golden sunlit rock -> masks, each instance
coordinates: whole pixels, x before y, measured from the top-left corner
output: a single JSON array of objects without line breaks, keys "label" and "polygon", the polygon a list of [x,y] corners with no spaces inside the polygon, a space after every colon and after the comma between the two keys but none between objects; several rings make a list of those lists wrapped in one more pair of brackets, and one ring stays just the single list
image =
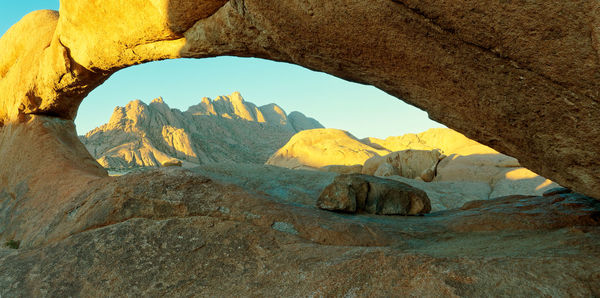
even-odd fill
[{"label": "golden sunlit rock", "polygon": [[63,0],[59,12],[45,11],[31,13],[10,29],[0,40],[3,51],[0,57],[0,123],[14,122],[33,114],[51,115],[72,121],[84,96],[119,69],[144,62],[179,57],[201,58],[222,55],[252,56],[293,63],[351,80],[372,85],[428,111],[430,117],[453,128],[471,138],[519,159],[523,165],[546,177],[589,194],[599,196],[600,171],[592,169],[598,155],[600,111],[598,100],[600,59],[598,53],[597,25],[598,4],[593,1],[552,3],[535,0],[526,4],[473,2],[467,5],[457,3],[429,1],[378,1],[366,5],[360,1],[349,3],[339,0],[333,2],[308,4],[298,0],[290,0],[283,3],[259,0],[241,1],[156,1],[149,5],[147,1],[131,1],[124,7],[121,1],[87,1]]},{"label": "golden sunlit rock", "polygon": [[121,170],[138,167],[160,166],[171,159],[181,160],[184,166],[189,168],[201,164],[226,161],[237,162],[264,163],[270,155],[282,146],[299,130],[323,127],[319,122],[298,112],[293,112],[288,115],[279,106],[272,104],[259,107],[244,100],[238,91],[228,96],[220,96],[214,100],[204,97],[199,104],[190,107],[184,112],[169,108],[162,98],[155,99],[148,105],[138,100],[131,101],[125,107],[116,107],[109,122],[89,132],[80,139],[102,166],[114,170]]},{"label": "golden sunlit rock", "polygon": [[[309,296],[538,297],[600,297],[600,201],[577,192],[600,198],[600,54],[600,2],[591,0],[565,1],[267,0],[60,0],[60,11],[36,11],[27,15],[0,38],[0,241],[0,293],[1,297],[153,296]],[[364,161],[409,149],[433,153],[436,148],[445,155],[433,168],[434,157],[404,168],[387,161],[379,174],[400,174],[386,177],[420,189],[430,199],[413,201],[407,213],[433,213],[410,217],[334,213],[314,207],[321,191],[335,180],[338,173],[289,169],[266,165],[235,163],[200,166],[191,170],[176,166],[142,170],[111,178],[78,140],[73,120],[84,97],[120,69],[145,62],[176,58],[202,58],[228,55],[262,58],[291,63],[374,87],[427,111],[430,117],[465,135],[433,131],[398,138],[358,140],[345,131],[322,129],[299,132],[268,161],[291,168],[324,168],[335,172],[372,170]],[[147,106],[139,101],[116,110],[109,124],[95,131],[98,141],[88,146],[104,165],[186,165],[187,160],[218,160],[218,149],[195,150],[190,132],[180,130],[184,118],[164,117],[153,138],[120,138],[117,146],[106,146],[99,136],[114,126],[125,132],[139,132],[151,110],[163,115],[169,110],[161,99]],[[226,123],[238,119],[260,126],[272,121],[293,132],[314,128],[314,120],[297,113],[286,115],[275,106],[256,108],[236,94],[216,100],[203,100],[194,113],[223,120],[212,128],[228,143]],[[547,196],[498,196],[531,189]],[[557,189],[544,176],[576,191]],[[174,152],[164,153],[154,142],[166,143]],[[387,213],[375,206],[375,213]]]},{"label": "golden sunlit rock", "polygon": [[331,165],[345,165],[350,166],[358,164],[362,164],[368,159],[374,156],[390,153],[388,150],[379,150],[362,143],[348,132],[336,129],[314,129],[300,132],[292,137],[287,144],[280,149],[271,156],[265,164],[274,165],[290,168],[297,168],[306,167],[319,168]]}]

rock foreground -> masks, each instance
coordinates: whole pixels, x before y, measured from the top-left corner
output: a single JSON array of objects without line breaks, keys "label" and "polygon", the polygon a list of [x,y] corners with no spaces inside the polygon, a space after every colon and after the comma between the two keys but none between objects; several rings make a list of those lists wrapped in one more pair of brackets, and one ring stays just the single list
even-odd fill
[{"label": "rock foreground", "polygon": [[[454,2],[398,0],[307,2],[303,0],[222,0],[198,1],[166,0],[150,5],[145,1],[97,1],[63,0],[59,11],[38,11],[29,14],[7,31],[0,40],[0,126],[16,124],[26,125],[32,115],[55,117],[73,121],[80,103],[88,93],[119,69],[145,62],[179,57],[198,58],[226,55],[250,56],[292,63],[354,81],[372,85],[427,111],[431,118],[501,152],[517,158],[522,165],[562,185],[594,197],[600,197],[600,175],[597,158],[600,154],[600,70],[599,39],[600,2],[591,0],[552,2],[538,0],[526,2]],[[25,177],[32,169],[24,168],[19,172],[1,174]],[[22,159],[36,153],[23,151]]]},{"label": "rock foreground", "polygon": [[[384,296],[407,295],[432,297],[449,296],[594,296],[600,294],[600,204],[597,200],[573,193],[538,197],[517,196],[485,201],[474,201],[461,208],[418,217],[339,214],[315,208],[316,196],[287,196],[287,203],[266,192],[250,193],[239,187],[208,178],[200,174],[209,168],[190,171],[178,168],[164,168],[93,181],[53,212],[48,221],[32,216],[29,221],[10,221],[4,230],[22,241],[20,250],[0,249],[0,294],[7,297],[124,295],[161,296],[199,295],[204,296],[308,296],[313,295],[336,296]],[[277,169],[277,175],[268,176],[260,165],[248,166],[247,175],[260,172],[265,182],[280,179],[305,180],[307,186],[316,180],[302,177],[305,171]],[[295,191],[293,186],[278,188],[278,192]],[[28,210],[17,207],[3,211]]]}]

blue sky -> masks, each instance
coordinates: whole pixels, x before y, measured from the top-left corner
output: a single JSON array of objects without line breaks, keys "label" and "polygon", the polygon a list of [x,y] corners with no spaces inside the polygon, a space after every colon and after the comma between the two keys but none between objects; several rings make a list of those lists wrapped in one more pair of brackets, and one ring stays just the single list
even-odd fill
[{"label": "blue sky", "polygon": [[[262,105],[275,102],[288,112],[297,110],[320,121],[324,126],[347,130],[360,138],[369,136],[383,138],[391,136],[420,132],[432,127],[444,127],[428,119],[426,113],[376,88],[345,81],[324,73],[316,72],[295,65],[252,58],[219,57],[204,59],[181,59],[149,63],[132,67],[119,71],[87,97],[81,105],[75,122],[79,134],[83,134],[97,126],[107,122],[115,107],[124,105],[131,100],[140,99],[146,103],[161,95],[170,107],[186,110],[188,106],[198,103],[202,97],[214,97],[239,91],[247,101]],[[33,1],[6,1],[0,5],[0,34],[4,33],[8,28],[28,12],[39,9],[58,9],[58,0],[37,0]]]}]

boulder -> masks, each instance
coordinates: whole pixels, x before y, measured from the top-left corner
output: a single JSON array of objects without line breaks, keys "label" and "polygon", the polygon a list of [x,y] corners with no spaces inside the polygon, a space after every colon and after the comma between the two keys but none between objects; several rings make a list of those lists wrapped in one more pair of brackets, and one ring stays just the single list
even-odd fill
[{"label": "boulder", "polygon": [[501,174],[508,169],[502,165],[498,159],[497,154],[475,155],[465,155],[453,154],[440,161],[437,167],[437,174],[434,181],[472,181],[485,182],[491,184],[493,178]]},{"label": "boulder", "polygon": [[369,178],[369,190],[364,210],[369,213],[388,215],[410,215],[425,214],[431,212],[431,206],[429,198],[425,192],[409,185],[392,180],[382,179],[377,179]]},{"label": "boulder", "polygon": [[496,153],[489,153],[487,154],[475,154],[467,155],[453,154],[441,160],[437,167],[437,173],[433,181],[440,182],[480,182],[487,183],[493,189],[490,194],[490,198],[500,197],[512,195],[542,195],[545,190],[559,186],[558,184],[527,169],[519,166],[519,164],[514,158]]},{"label": "boulder", "polygon": [[362,174],[370,175],[374,175],[378,168],[384,163],[386,163],[386,158],[383,156],[375,156],[371,157],[365,161],[362,170]]},{"label": "boulder", "polygon": [[400,175],[400,173],[397,167],[393,166],[390,162],[384,162],[379,165],[379,166],[373,175],[375,176],[384,177],[389,176]]},{"label": "boulder", "polygon": [[414,179],[420,178],[422,181],[427,182],[431,182],[435,177],[436,170],[437,164],[433,165],[431,167],[424,170],[419,177],[418,177]]},{"label": "boulder", "polygon": [[321,209],[354,213],[358,210],[365,210],[365,205],[369,191],[369,183],[363,177],[355,175],[339,175],[334,180],[334,181],[323,190],[317,201],[316,206]]},{"label": "boulder", "polygon": [[524,195],[541,196],[549,189],[560,187],[561,186],[550,180],[540,176],[530,170],[523,168],[508,168],[497,176],[493,178],[491,186],[494,188],[489,198],[503,197],[513,195]]},{"label": "boulder", "polygon": [[435,169],[440,159],[445,157],[440,151],[435,149],[430,151],[424,150],[415,150],[409,149],[392,153],[386,156],[387,161],[398,169],[401,176],[414,179],[421,176],[422,173],[431,168]]},{"label": "boulder", "polygon": [[431,203],[426,193],[407,184],[396,181],[363,175],[355,174],[353,175],[340,175],[335,178],[333,182],[324,189],[317,202],[317,207],[323,209],[335,211],[350,212],[362,211],[373,214],[390,215],[413,215],[429,213],[431,210]]},{"label": "boulder", "polygon": [[431,181],[435,175],[437,165],[439,161],[445,157],[438,149],[430,150],[420,150],[408,149],[391,153],[382,157],[375,156],[365,161],[362,173],[365,174],[379,176],[390,176],[397,175],[413,179],[419,177],[425,181]]}]

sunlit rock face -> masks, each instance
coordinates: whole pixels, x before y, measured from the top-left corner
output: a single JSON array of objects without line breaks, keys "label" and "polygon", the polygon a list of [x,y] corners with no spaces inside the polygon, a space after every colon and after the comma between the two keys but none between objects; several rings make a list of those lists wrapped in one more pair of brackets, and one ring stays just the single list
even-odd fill
[{"label": "sunlit rock face", "polygon": [[474,2],[469,4],[449,2],[395,0],[310,2],[301,0],[161,1],[148,5],[147,1],[131,1],[124,7],[121,1],[95,1],[61,0],[60,12],[42,11],[30,14],[10,29],[0,40],[3,51],[0,61],[0,122],[22,122],[30,114],[42,114],[72,120],[84,96],[119,69],[148,61],[183,57],[198,58],[224,55],[251,56],[293,63],[332,74],[345,79],[372,85],[427,111],[430,117],[480,142],[519,159],[521,164],[557,182],[600,198],[600,176],[596,160],[600,153],[600,109],[599,104],[600,70],[598,17],[600,6],[596,1],[565,1],[558,3],[545,1],[511,2]]},{"label": "sunlit rock face", "polygon": [[274,165],[290,168],[318,168],[330,165],[351,165],[362,164],[371,157],[378,155],[389,153],[389,150],[379,150],[362,143],[355,137],[349,133],[339,129],[318,129],[302,131],[291,138],[287,144],[281,148],[270,157],[265,164]]},{"label": "sunlit rock face", "polygon": [[397,180],[425,190],[432,200],[432,210],[436,211],[460,207],[466,202],[474,200],[483,200],[512,195],[541,195],[547,190],[559,185],[521,166],[515,158],[500,153],[487,146],[478,143],[451,129],[431,129],[418,134],[409,134],[384,139],[370,138],[358,140],[347,132],[335,129],[321,129],[307,130],[297,134],[284,146],[272,155],[266,164],[295,169],[315,169],[339,173],[359,173],[384,177]]},{"label": "sunlit rock face", "polygon": [[311,121],[297,123],[296,118],[290,119],[282,108],[274,104],[258,107],[247,101],[237,92],[229,96],[220,96],[213,100],[204,97],[199,104],[192,106],[185,112],[169,108],[162,98],[157,98],[147,105],[138,100],[132,101],[125,106],[116,108],[109,122],[87,133],[81,140],[95,158],[104,168],[119,169],[137,167],[160,166],[175,159],[182,161],[184,166],[189,167],[200,164],[216,162],[231,162],[264,163],[270,155],[287,142],[297,131],[295,127],[310,129],[322,127],[319,122],[298,112],[293,112]]}]

